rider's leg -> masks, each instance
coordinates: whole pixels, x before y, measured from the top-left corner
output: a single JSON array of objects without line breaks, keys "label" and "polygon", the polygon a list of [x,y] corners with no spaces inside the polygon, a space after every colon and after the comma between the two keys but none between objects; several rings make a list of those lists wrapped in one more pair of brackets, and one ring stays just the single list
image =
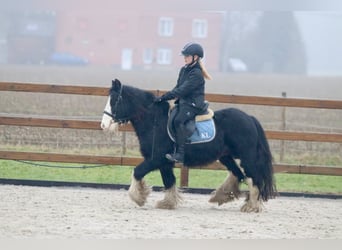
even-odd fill
[{"label": "rider's leg", "polygon": [[173,154],[167,154],[165,157],[171,161],[178,162],[183,162],[184,160],[184,151],[185,143],[188,138],[191,134],[186,127],[186,122],[192,119],[194,119],[195,115],[192,111],[186,108],[180,106],[180,107],[179,111],[174,120],[174,125],[176,132],[176,152]]},{"label": "rider's leg", "polygon": [[184,149],[187,138],[184,127],[186,126],[182,125],[178,127],[176,131],[177,135],[176,136],[176,152],[173,154],[167,154],[166,157],[168,159],[171,161],[183,163],[184,161]]}]

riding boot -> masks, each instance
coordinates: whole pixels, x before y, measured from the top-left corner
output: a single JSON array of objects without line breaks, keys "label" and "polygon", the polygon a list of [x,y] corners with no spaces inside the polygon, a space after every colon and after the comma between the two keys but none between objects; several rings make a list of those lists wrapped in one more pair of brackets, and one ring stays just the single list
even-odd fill
[{"label": "riding boot", "polygon": [[182,125],[178,127],[176,134],[176,143],[177,147],[176,148],[176,152],[172,154],[166,154],[166,158],[171,161],[176,162],[183,163],[184,159],[184,149],[186,141],[188,137],[187,131],[185,126]]},{"label": "riding boot", "polygon": [[184,143],[183,143],[179,145],[178,144],[177,151],[173,154],[166,154],[166,158],[171,161],[179,163],[183,163],[184,161]]}]

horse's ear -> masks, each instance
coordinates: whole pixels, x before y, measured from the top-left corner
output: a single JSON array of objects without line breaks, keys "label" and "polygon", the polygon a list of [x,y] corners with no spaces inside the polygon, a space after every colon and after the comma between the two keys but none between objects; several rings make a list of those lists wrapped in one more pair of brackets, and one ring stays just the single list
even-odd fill
[{"label": "horse's ear", "polygon": [[112,81],[112,88],[115,90],[119,90],[121,87],[121,82],[117,79],[113,80]]}]

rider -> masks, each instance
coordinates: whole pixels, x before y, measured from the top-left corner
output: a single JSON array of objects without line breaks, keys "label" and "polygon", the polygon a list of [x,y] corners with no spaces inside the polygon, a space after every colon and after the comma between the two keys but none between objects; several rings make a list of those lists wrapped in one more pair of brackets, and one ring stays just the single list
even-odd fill
[{"label": "rider", "polygon": [[175,104],[177,104],[178,110],[173,122],[176,132],[176,152],[173,154],[167,154],[165,158],[175,162],[183,162],[184,158],[184,148],[187,138],[191,135],[185,126],[187,122],[195,119],[195,116],[201,112],[205,106],[205,79],[211,79],[201,60],[204,55],[203,47],[197,43],[188,43],[182,48],[181,54],[184,56],[185,64],[180,70],[176,86],[172,90],[167,92],[159,98],[158,97],[157,102],[165,101],[173,99],[176,99]]}]

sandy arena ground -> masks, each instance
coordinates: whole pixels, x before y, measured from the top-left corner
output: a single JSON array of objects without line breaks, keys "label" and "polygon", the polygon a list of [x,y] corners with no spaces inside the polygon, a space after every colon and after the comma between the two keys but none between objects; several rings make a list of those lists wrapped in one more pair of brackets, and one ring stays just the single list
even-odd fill
[{"label": "sandy arena ground", "polygon": [[279,197],[265,203],[265,210],[258,214],[254,213],[250,214],[241,213],[239,209],[243,202],[243,198],[233,202],[219,206],[208,203],[209,195],[183,194],[184,201],[177,210],[162,210],[154,208],[154,204],[165,196],[162,192],[152,192],[145,207],[138,207],[129,198],[126,190],[115,190],[83,188],[52,188],[4,185],[0,185],[0,239],[163,239],[342,239],[342,200],[324,199]]}]

